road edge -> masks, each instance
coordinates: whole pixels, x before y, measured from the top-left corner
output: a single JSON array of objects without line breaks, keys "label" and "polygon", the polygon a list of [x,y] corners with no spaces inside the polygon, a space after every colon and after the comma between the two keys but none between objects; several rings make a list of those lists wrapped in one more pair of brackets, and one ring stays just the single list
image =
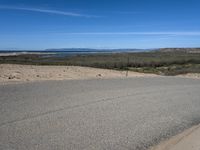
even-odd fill
[{"label": "road edge", "polygon": [[[183,145],[185,141],[183,140],[193,140],[194,142],[199,141],[198,139],[192,139],[192,137],[190,137],[198,131],[200,131],[200,124],[198,125],[196,125],[172,137],[167,140],[160,142],[158,145],[150,147],[149,150],[173,150],[171,149],[175,150],[179,150],[180,149],[176,147],[179,147]],[[200,148],[200,147],[195,147],[191,144],[193,143],[190,143],[186,145],[192,148],[190,150],[193,148],[196,150],[196,149]],[[200,140],[200,138],[200,133],[198,136]],[[188,150],[187,148],[184,150]]]}]

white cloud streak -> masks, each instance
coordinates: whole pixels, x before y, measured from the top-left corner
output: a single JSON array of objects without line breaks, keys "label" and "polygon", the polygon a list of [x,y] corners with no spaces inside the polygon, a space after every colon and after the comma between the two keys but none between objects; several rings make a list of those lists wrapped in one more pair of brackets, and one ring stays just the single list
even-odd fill
[{"label": "white cloud streak", "polygon": [[113,11],[110,13],[122,14],[126,15],[127,14],[144,14],[144,12],[134,11]]},{"label": "white cloud streak", "polygon": [[149,35],[151,36],[156,35],[160,36],[159,35],[177,36],[200,36],[200,31],[196,31],[198,32],[88,32],[72,33],[66,33],[64,34],[77,35]]},{"label": "white cloud streak", "polygon": [[15,10],[21,10],[28,11],[37,12],[50,14],[61,15],[66,16],[77,17],[81,17],[90,18],[97,17],[97,16],[82,14],[72,12],[68,12],[56,10],[44,9],[35,8],[23,7],[8,6],[4,6],[0,5],[0,9]]}]

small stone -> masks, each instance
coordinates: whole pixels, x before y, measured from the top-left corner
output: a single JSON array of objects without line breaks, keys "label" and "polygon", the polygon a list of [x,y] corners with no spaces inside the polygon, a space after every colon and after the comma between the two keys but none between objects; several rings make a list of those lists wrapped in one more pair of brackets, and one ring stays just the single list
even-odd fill
[{"label": "small stone", "polygon": [[102,75],[101,74],[97,74],[97,77],[101,77]]},{"label": "small stone", "polygon": [[16,77],[11,75],[7,78],[10,79],[14,79]]}]

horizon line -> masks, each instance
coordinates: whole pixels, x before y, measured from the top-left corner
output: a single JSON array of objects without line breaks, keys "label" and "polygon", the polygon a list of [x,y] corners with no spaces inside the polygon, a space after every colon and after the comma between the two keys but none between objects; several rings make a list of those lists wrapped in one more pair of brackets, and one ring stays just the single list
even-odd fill
[{"label": "horizon line", "polygon": [[193,36],[200,36],[200,31],[195,31],[197,32],[193,31],[183,32],[182,31],[178,32],[168,31],[170,32],[164,32],[160,31],[162,32],[74,32],[64,33],[62,34],[77,35],[171,35],[175,36],[178,35],[176,36],[180,35]]},{"label": "horizon line", "polygon": [[126,48],[97,48],[81,47],[76,47],[60,48],[52,48],[34,49],[18,48],[5,48],[0,49],[0,51],[36,51],[55,50],[70,49],[85,49],[100,50],[149,50],[164,49],[200,49],[200,45],[198,48],[197,46],[193,47],[192,46],[188,47],[180,47],[176,46],[178,47],[159,47],[155,48],[157,47],[153,48],[130,48],[132,47]]}]

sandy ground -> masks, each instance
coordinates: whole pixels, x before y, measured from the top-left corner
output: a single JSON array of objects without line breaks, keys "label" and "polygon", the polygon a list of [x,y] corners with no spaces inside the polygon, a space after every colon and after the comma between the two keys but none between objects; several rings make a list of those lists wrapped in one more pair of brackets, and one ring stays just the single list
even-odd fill
[{"label": "sandy ground", "polygon": [[200,135],[200,125],[196,125],[198,126],[193,126],[193,127],[188,129],[181,133],[173,137],[168,140],[162,142],[158,145],[154,147],[150,148],[150,150],[200,150],[200,141],[199,143]]},{"label": "sandy ground", "polygon": [[189,73],[187,74],[183,75],[179,75],[177,76],[182,77],[191,78],[200,79],[200,73]]},{"label": "sandy ground", "polygon": [[[126,71],[120,71],[105,69],[100,69],[87,67],[69,66],[45,66],[25,65],[4,64],[0,64],[0,83],[10,83],[29,82],[33,81],[54,80],[66,80],[87,79],[92,79],[99,78],[97,79],[116,78],[125,78],[126,76]],[[154,77],[158,75],[151,74],[147,74],[135,72],[130,72],[129,70],[128,75],[128,77]],[[200,74],[188,74],[184,75],[179,75],[179,77],[196,78],[200,79]]]},{"label": "sandy ground", "polygon": [[[125,78],[126,76],[126,71],[119,71],[104,69],[99,69],[87,67],[69,66],[44,66],[24,65],[3,64],[0,64],[0,83],[4,83],[23,82],[37,81],[48,80],[66,80],[85,79],[104,78],[102,79],[109,78]],[[134,72],[128,72],[128,77],[140,77],[147,76],[152,77],[157,75],[150,74],[146,74]]]}]

